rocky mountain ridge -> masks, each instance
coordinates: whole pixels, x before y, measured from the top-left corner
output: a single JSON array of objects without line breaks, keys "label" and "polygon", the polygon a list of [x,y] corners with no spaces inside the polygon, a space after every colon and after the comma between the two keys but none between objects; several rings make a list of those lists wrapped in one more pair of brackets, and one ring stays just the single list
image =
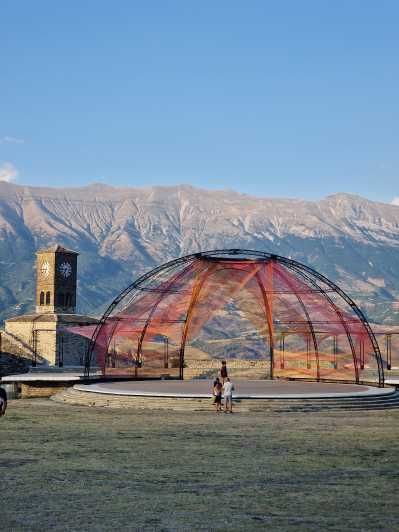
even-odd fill
[{"label": "rocky mountain ridge", "polygon": [[34,255],[36,249],[57,243],[79,251],[79,292],[80,312],[99,313],[120,290],[142,273],[170,259],[193,252],[232,247],[263,250],[291,257],[307,264],[329,277],[352,295],[362,306],[372,320],[388,323],[399,323],[399,206],[373,202],[354,195],[337,194],[318,201],[259,198],[231,191],[208,191],[187,186],[138,188],[116,188],[100,184],[79,188],[28,187],[2,182],[0,186],[0,317],[5,317],[33,309]]}]

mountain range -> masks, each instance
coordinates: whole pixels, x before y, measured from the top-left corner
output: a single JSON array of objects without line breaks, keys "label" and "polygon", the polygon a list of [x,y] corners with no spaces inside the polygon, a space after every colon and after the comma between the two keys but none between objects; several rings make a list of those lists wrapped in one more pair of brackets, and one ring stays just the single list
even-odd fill
[{"label": "mountain range", "polygon": [[35,250],[58,243],[79,252],[78,305],[81,313],[100,314],[118,293],[141,274],[166,261],[193,252],[226,248],[241,248],[261,250],[291,257],[316,269],[336,282],[355,299],[374,323],[399,324],[399,206],[374,202],[354,195],[336,194],[319,201],[261,198],[230,191],[211,191],[185,186],[138,188],[114,188],[100,183],[78,188],[32,187],[0,182],[0,319],[34,310]]}]

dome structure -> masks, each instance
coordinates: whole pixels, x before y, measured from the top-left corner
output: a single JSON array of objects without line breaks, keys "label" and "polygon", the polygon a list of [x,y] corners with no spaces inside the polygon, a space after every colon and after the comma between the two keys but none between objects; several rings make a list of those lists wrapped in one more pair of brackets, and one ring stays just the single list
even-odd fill
[{"label": "dome structure", "polygon": [[384,376],[380,350],[370,326],[362,312],[348,295],[327,278],[305,265],[291,259],[259,251],[232,249],[197,253],[173,260],[145,274],[127,288],[112,302],[94,331],[86,359],[86,374],[96,364],[105,376],[159,377],[165,375],[183,378],[187,376],[210,376],[223,358],[229,367],[237,375],[270,378],[302,379],[384,384]]}]

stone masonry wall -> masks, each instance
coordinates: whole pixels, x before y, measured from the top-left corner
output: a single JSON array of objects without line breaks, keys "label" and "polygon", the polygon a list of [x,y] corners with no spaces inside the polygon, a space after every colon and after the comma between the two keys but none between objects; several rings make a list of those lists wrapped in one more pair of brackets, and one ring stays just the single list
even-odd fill
[{"label": "stone masonry wall", "polygon": [[27,372],[32,361],[30,353],[28,350],[24,349],[20,343],[13,342],[11,338],[4,333],[4,331],[0,331],[0,376],[2,376],[19,373],[23,373]]},{"label": "stone masonry wall", "polygon": [[66,332],[59,332],[57,340],[59,357],[63,351],[63,366],[80,366],[84,365],[85,356],[88,344],[88,339],[79,335]]},{"label": "stone masonry wall", "polygon": [[47,384],[40,385],[42,384],[21,384],[21,398],[46,398],[58,393],[66,389],[66,388],[72,386],[71,383],[69,386],[65,383],[55,383],[50,386]]},{"label": "stone masonry wall", "polygon": [[7,332],[12,334],[34,349],[34,335],[36,340],[36,344],[37,362],[47,361],[50,365],[54,365],[56,361],[56,322],[42,322],[37,325],[31,322],[19,321],[6,321],[5,327]]}]

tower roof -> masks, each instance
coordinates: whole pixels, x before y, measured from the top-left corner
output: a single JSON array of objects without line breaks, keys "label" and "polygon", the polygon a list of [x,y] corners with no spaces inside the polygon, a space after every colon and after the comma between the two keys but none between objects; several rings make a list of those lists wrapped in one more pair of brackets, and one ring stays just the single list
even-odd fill
[{"label": "tower roof", "polygon": [[79,255],[80,254],[72,250],[66,248],[58,244],[57,244],[45,249],[41,249],[36,252],[36,254],[47,253],[66,253],[70,254]]}]

